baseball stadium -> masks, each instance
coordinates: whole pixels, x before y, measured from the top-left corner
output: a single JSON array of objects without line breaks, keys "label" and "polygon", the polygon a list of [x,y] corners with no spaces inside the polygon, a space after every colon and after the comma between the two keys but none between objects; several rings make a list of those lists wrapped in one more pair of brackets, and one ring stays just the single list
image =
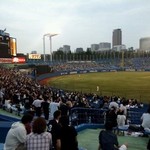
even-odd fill
[{"label": "baseball stadium", "polygon": [[[61,142],[68,138],[66,138],[67,132],[63,135],[63,122],[62,118],[67,116],[68,120],[67,127],[75,131],[71,134],[70,138],[74,137],[73,142],[78,150],[93,150],[107,147],[107,142],[113,141],[111,146],[117,149],[122,150],[122,145],[125,149],[134,150],[145,150],[148,146],[150,131],[150,58],[150,51],[145,51],[123,50],[119,51],[113,50],[94,52],[89,51],[82,53],[64,53],[59,51],[50,55],[40,54],[17,54],[16,47],[16,38],[11,38],[3,30],[0,46],[1,51],[0,56],[0,140],[0,150],[6,150],[13,138],[9,137],[13,128],[14,123],[18,122],[24,124],[23,129],[25,132],[25,137],[29,137],[37,132],[52,136],[51,140],[56,136],[56,144],[58,144],[61,138]],[[55,134],[50,130],[49,123],[53,120],[61,127]],[[43,126],[35,130],[35,122],[39,119],[45,123],[45,129],[41,130]],[[29,122],[25,123],[21,122],[27,114],[33,116],[33,123]],[[60,110],[60,119],[55,118]],[[55,150],[56,146],[54,140],[52,145]],[[19,150],[18,145],[14,145],[17,146],[15,150]],[[22,145],[27,142],[25,139]],[[68,140],[66,145],[69,145]],[[43,140],[42,138],[39,142]]]},{"label": "baseball stadium", "polygon": [[[117,127],[113,128],[113,132],[117,135],[120,146],[126,142],[129,150],[145,150],[149,139],[149,130],[137,131],[128,129],[130,125],[135,125],[140,126],[142,123],[141,118],[144,113],[147,113],[150,101],[150,83],[149,60],[147,57],[143,58],[138,58],[123,60],[121,55],[120,61],[115,62],[118,65],[114,65],[114,60],[111,63],[111,59],[100,61],[74,61],[51,63],[29,61],[27,61],[25,65],[19,64],[6,64],[1,65],[1,82],[5,83],[10,82],[9,88],[12,88],[11,84],[14,78],[13,84],[17,83],[13,90],[14,94],[12,99],[14,102],[9,101],[10,97],[4,100],[4,96],[2,97],[1,110],[0,108],[1,113],[0,117],[1,123],[0,131],[1,135],[1,147],[3,147],[7,133],[12,123],[20,119],[27,110],[26,105],[29,102],[23,101],[31,94],[33,97],[35,93],[41,93],[39,95],[48,94],[50,101],[57,103],[63,103],[67,106],[69,103],[70,110],[69,115],[70,121],[70,125],[74,126],[78,134],[77,136],[79,149],[88,150],[93,150],[98,148],[99,139],[98,138],[100,131],[104,130],[104,125],[106,121],[106,114],[109,109],[110,103],[116,101],[119,107],[125,102],[127,110],[126,118],[127,122],[125,127]],[[32,104],[34,99],[30,104],[30,110],[35,113]],[[9,75],[11,80],[8,80],[5,76]],[[13,97],[20,95],[19,100]],[[2,87],[0,92],[3,92]]]}]

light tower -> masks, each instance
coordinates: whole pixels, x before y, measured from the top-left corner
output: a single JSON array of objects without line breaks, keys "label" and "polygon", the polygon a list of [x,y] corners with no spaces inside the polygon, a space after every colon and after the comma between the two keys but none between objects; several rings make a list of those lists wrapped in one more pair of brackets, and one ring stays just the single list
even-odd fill
[{"label": "light tower", "polygon": [[52,54],[52,37],[57,35],[59,34],[48,33],[46,34],[44,34],[43,37],[43,45],[44,59],[45,62],[45,36],[49,37],[50,43],[50,61],[52,62],[53,61]]}]

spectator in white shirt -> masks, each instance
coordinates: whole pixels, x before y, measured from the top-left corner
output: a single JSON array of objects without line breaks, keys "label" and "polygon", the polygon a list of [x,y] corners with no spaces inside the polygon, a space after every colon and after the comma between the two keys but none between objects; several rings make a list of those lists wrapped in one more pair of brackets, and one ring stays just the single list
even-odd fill
[{"label": "spectator in white shirt", "polygon": [[142,117],[141,118],[142,122],[141,126],[145,129],[148,130],[146,129],[150,129],[150,106],[147,111],[147,113],[143,113]]}]

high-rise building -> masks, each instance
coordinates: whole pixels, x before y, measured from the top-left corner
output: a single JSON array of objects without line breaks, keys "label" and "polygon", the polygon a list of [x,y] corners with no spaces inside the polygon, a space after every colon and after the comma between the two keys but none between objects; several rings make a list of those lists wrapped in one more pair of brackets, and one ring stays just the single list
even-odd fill
[{"label": "high-rise building", "polygon": [[121,29],[115,29],[113,30],[112,41],[112,47],[119,45],[122,45],[122,33]]},{"label": "high-rise building", "polygon": [[140,46],[140,50],[145,51],[150,51],[150,37],[146,37],[144,38],[140,38],[140,44],[139,42]]}]

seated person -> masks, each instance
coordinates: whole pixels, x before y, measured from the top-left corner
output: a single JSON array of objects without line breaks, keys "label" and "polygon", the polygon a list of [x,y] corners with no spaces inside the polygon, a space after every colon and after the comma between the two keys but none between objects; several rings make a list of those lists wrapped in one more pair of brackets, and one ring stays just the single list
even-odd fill
[{"label": "seated person", "polygon": [[120,108],[119,111],[117,113],[117,122],[118,126],[124,126],[125,125],[126,117],[124,114],[124,110],[123,112]]},{"label": "seated person", "polygon": [[105,130],[100,131],[99,136],[99,145],[98,150],[127,150],[127,146],[124,144],[121,146],[119,146],[117,135],[112,132],[113,127],[111,122],[106,122],[105,126]]},{"label": "seated person", "polygon": [[145,131],[145,129],[150,131],[150,106],[147,111],[147,113],[143,113],[142,117],[141,118],[142,122],[141,126]]}]

